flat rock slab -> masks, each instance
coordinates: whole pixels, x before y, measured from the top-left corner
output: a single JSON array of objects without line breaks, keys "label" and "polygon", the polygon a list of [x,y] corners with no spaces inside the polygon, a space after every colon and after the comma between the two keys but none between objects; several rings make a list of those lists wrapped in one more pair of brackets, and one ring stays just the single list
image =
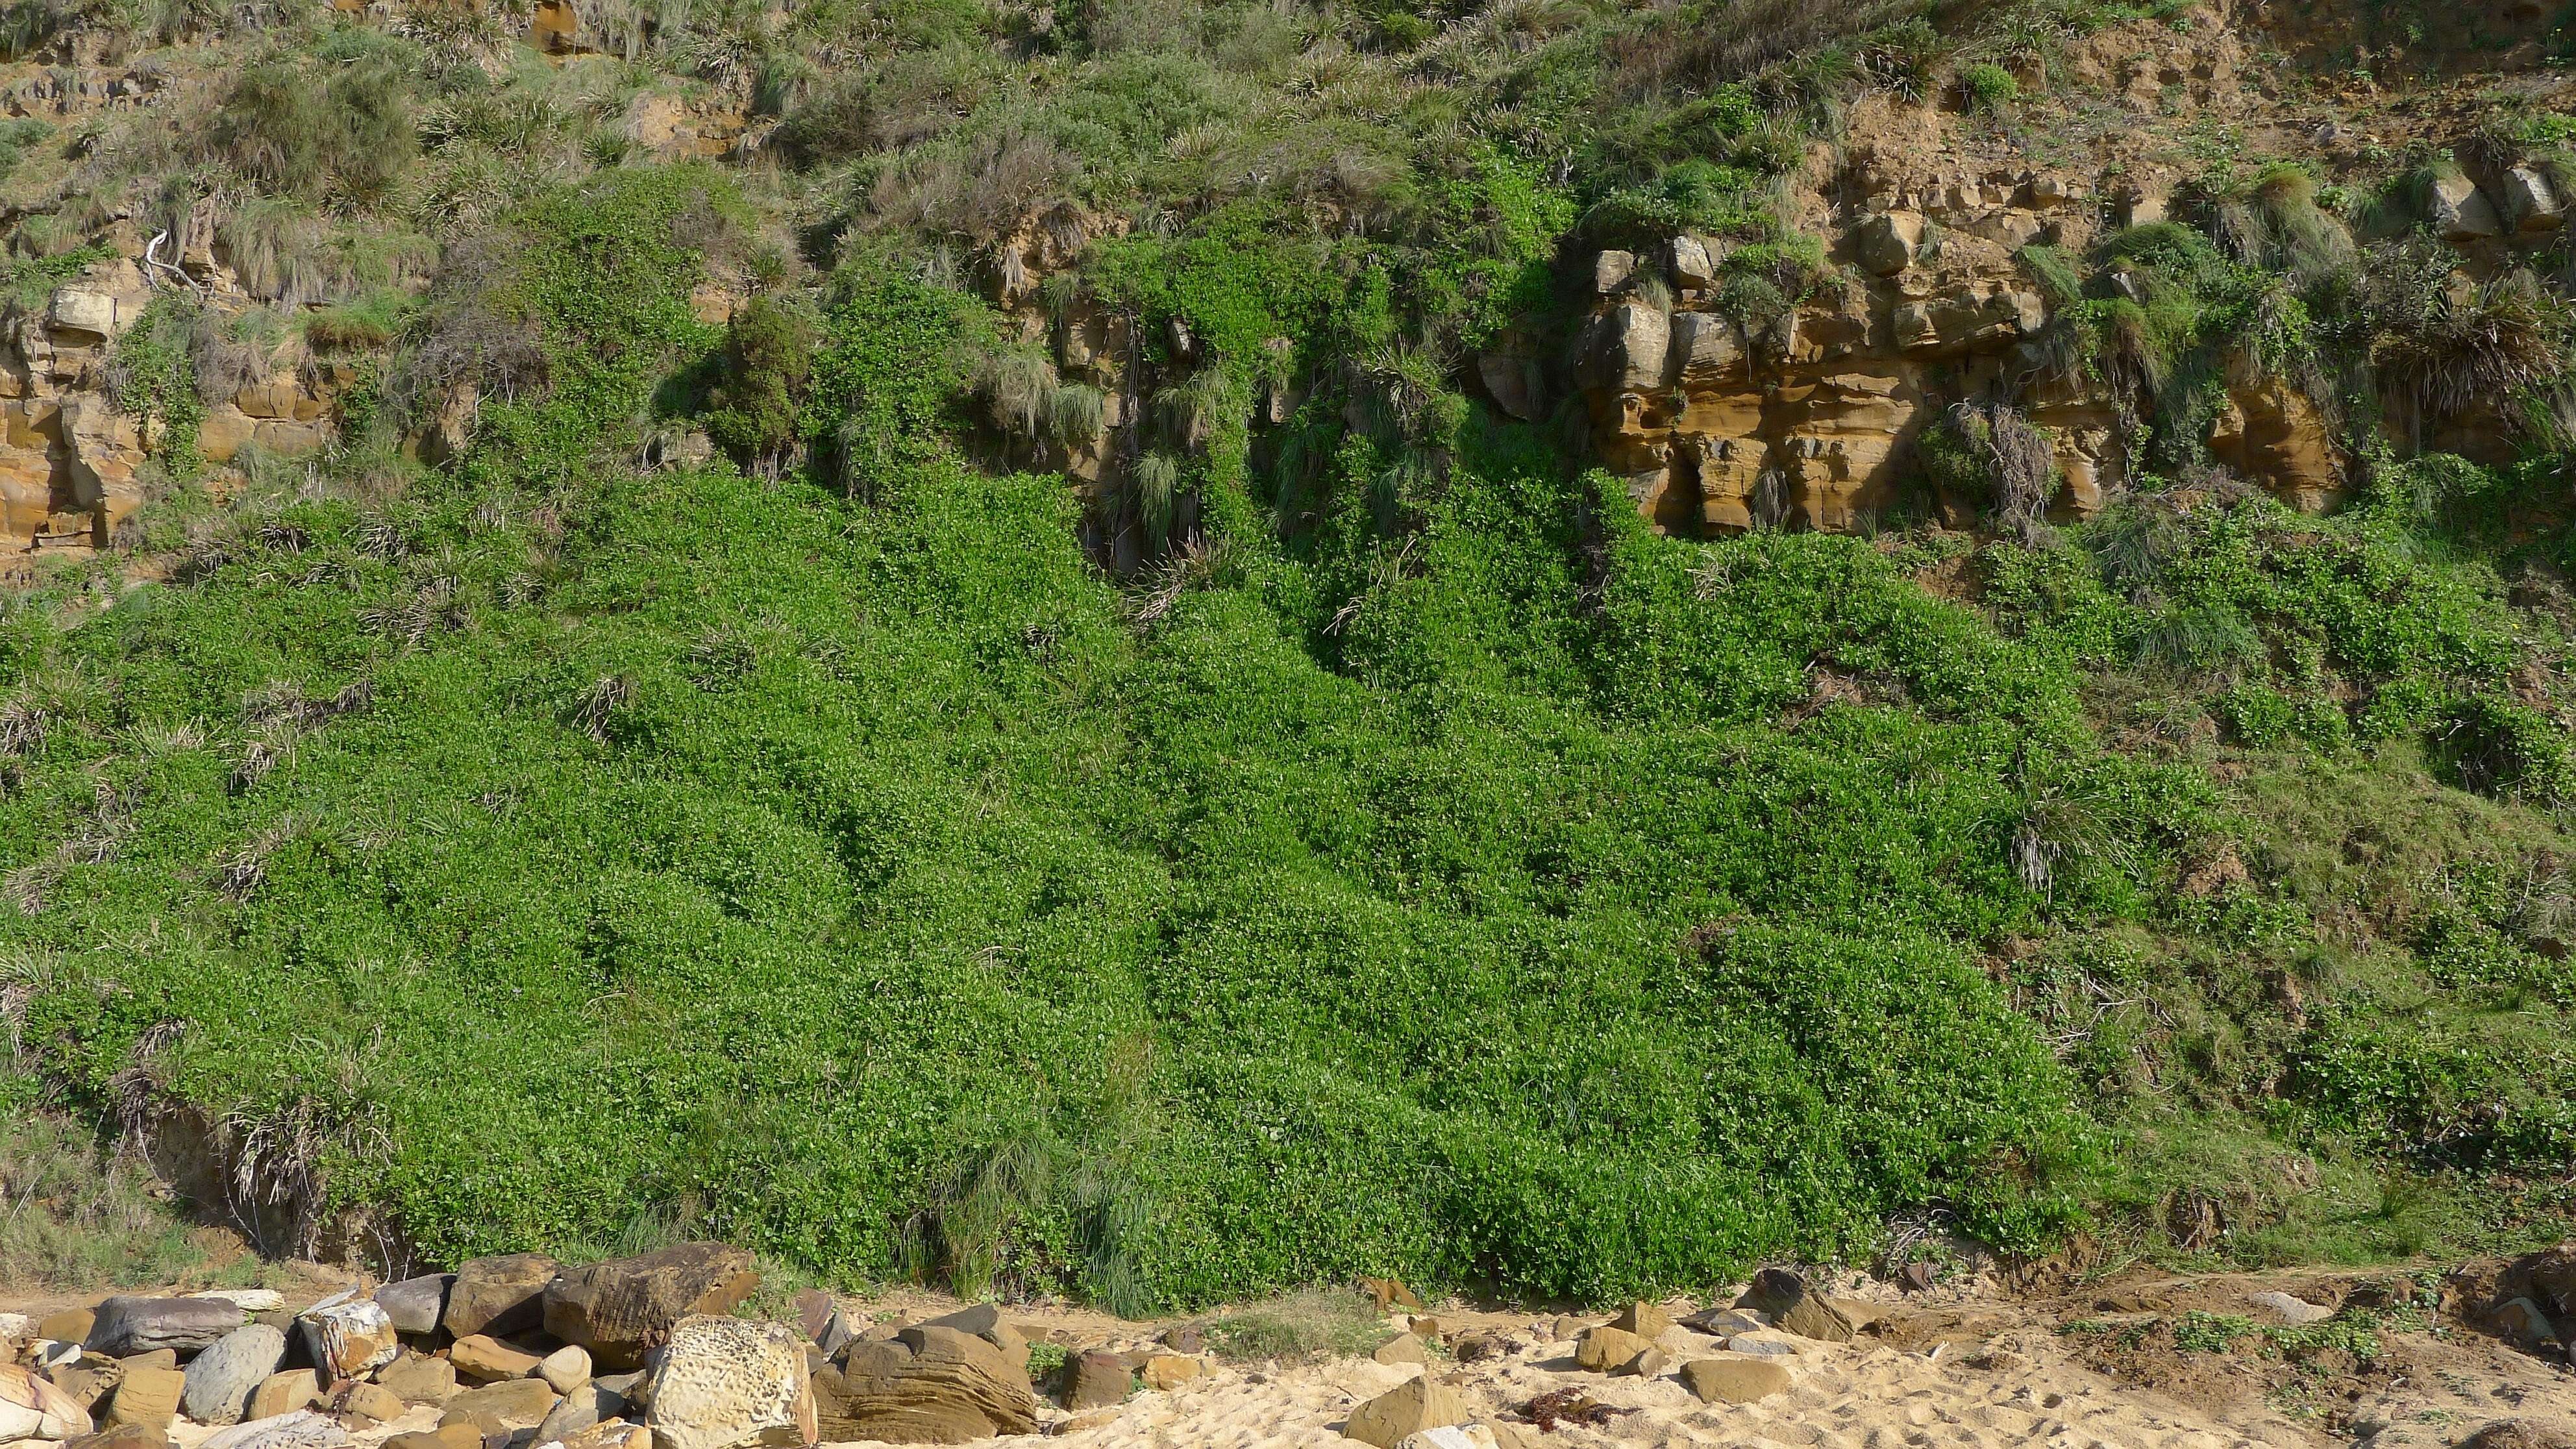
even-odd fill
[{"label": "flat rock slab", "polygon": [[1789,1369],[1777,1358],[1733,1356],[1700,1360],[1685,1364],[1679,1373],[1684,1384],[1703,1402],[1734,1404],[1750,1403],[1788,1389],[1793,1381]]},{"label": "flat rock slab", "polygon": [[203,1350],[244,1325],[248,1315],[239,1304],[220,1298],[163,1298],[116,1296],[101,1302],[82,1345],[91,1351],[120,1358],[166,1348],[186,1354]]}]

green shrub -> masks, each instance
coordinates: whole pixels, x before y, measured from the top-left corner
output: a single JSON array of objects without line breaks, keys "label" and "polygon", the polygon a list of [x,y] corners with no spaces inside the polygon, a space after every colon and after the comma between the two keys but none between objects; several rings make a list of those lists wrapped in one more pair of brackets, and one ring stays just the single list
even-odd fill
[{"label": "green shrub", "polygon": [[1991,62],[1976,62],[1962,68],[1959,74],[1959,83],[1963,97],[1972,109],[1991,112],[2002,109],[2020,97],[2021,87],[2015,76],[2003,67]]}]

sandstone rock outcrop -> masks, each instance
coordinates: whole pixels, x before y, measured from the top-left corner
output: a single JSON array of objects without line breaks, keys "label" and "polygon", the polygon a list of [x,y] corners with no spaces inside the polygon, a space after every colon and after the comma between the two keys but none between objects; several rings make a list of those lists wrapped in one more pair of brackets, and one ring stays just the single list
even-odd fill
[{"label": "sandstone rock outcrop", "polygon": [[792,1328],[779,1324],[700,1316],[685,1318],[672,1328],[644,1396],[656,1449],[731,1449],[746,1444],[809,1445],[818,1441],[817,1405],[809,1383],[805,1349]]},{"label": "sandstone rock outcrop", "polygon": [[601,1366],[616,1370],[641,1366],[645,1353],[664,1342],[675,1324],[689,1315],[718,1315],[730,1312],[757,1288],[760,1277],[748,1252],[720,1244],[692,1243],[564,1271],[544,1290],[543,1321],[548,1334],[588,1350]]}]

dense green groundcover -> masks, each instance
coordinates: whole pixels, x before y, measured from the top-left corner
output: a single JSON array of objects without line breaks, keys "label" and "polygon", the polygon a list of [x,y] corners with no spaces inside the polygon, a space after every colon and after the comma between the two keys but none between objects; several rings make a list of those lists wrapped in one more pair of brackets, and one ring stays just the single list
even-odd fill
[{"label": "dense green groundcover", "polygon": [[[2563,1158],[2568,1123],[2502,1136],[2456,1114],[2562,1094],[2576,1067],[2529,1047],[2566,1009],[2513,993],[2430,1017],[2359,1005],[2283,1045],[2239,997],[2300,933],[2304,907],[2261,886],[2176,898],[2184,858],[2230,829],[2205,773],[2098,740],[2083,672],[2216,648],[2304,734],[2329,686],[2389,697],[2360,730],[2410,738],[2491,687],[2507,631],[2481,596],[2404,569],[2395,527],[2363,517],[2303,551],[2276,512],[2214,513],[2100,543],[1997,554],[1984,611],[1927,593],[1911,545],[1776,534],[1702,545],[1652,536],[1609,480],[1574,473],[1540,433],[1459,415],[1445,468],[1388,531],[1365,444],[1346,444],[1284,538],[1238,498],[1232,528],[1156,590],[1121,589],[1084,561],[1064,481],[966,468],[935,437],[957,379],[941,346],[974,304],[881,275],[837,288],[811,375],[839,486],[631,466],[630,422],[719,341],[686,308],[696,237],[723,223],[703,171],[624,171],[527,209],[509,270],[430,298],[416,347],[536,316],[550,385],[488,406],[474,452],[392,496],[285,496],[213,526],[174,580],[121,593],[97,570],[0,617],[6,971],[22,1054],[0,1100],[60,1093],[103,1113],[158,1092],[225,1117],[268,1179],[316,1168],[336,1201],[386,1206],[427,1257],[609,1244],[676,1220],[832,1274],[945,1273],[963,1289],[1074,1289],[1116,1307],[1193,1303],[1360,1272],[1585,1299],[1725,1278],[1761,1257],[1866,1251],[1892,1216],[1938,1209],[2006,1248],[2054,1241],[2126,1172],[2105,1149],[2132,1101],[2226,1111],[2254,1097],[2289,1139],[2322,1124],[2374,1148],[2435,1143],[2470,1168]],[[2464,905],[2429,954],[2503,929]],[[2301,1042],[2315,1068],[2229,1084]],[[2057,990],[2093,1025],[2044,1043]],[[2169,596],[2143,603],[2119,568],[2152,569]]]}]

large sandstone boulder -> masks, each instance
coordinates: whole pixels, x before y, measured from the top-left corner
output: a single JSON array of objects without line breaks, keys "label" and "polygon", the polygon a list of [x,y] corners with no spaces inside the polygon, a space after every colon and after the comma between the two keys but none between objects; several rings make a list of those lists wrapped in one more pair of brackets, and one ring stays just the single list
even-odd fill
[{"label": "large sandstone boulder", "polygon": [[[1035,1432],[1037,1404],[1026,1377],[996,1346],[980,1337],[949,1327],[921,1325],[905,1329],[893,1339],[850,1344],[838,1369],[840,1381],[833,1437],[905,1443],[959,1443],[992,1436]],[[1122,1398],[1127,1370],[1119,1368]]]},{"label": "large sandstone boulder", "polygon": [[490,1419],[512,1430],[532,1428],[543,1422],[555,1409],[559,1396],[541,1380],[529,1378],[506,1380],[459,1392],[442,1406],[441,1423]]},{"label": "large sandstone boulder", "polygon": [[525,1253],[473,1259],[460,1266],[449,1288],[441,1325],[455,1339],[477,1334],[500,1337],[538,1327],[543,1317],[545,1288],[562,1269],[555,1259],[542,1254]]},{"label": "large sandstone boulder", "polygon": [[166,1430],[180,1410],[186,1376],[174,1367],[128,1365],[109,1403],[107,1423],[111,1425],[136,1425],[156,1430]]},{"label": "large sandstone boulder", "polygon": [[409,1404],[440,1404],[453,1397],[459,1389],[453,1364],[446,1358],[406,1352],[377,1372],[376,1382]]},{"label": "large sandstone boulder", "polygon": [[198,1355],[185,1372],[182,1405],[187,1417],[208,1425],[230,1425],[240,1420],[252,1392],[279,1368],[288,1347],[284,1332],[266,1323],[254,1323],[235,1330]]},{"label": "large sandstone boulder", "polygon": [[1671,319],[1661,309],[1631,300],[1615,306],[1595,323],[1591,343],[1591,362],[1597,386],[1618,391],[1640,391],[1662,387],[1671,337]]},{"label": "large sandstone boulder", "polygon": [[88,1411],[53,1384],[16,1365],[0,1364],[0,1445],[18,1440],[66,1440],[90,1434],[95,1427]]},{"label": "large sandstone boulder", "polygon": [[1578,1366],[1589,1371],[1608,1374],[1627,1369],[1655,1347],[1652,1343],[1636,1334],[1612,1326],[1598,1326],[1586,1330],[1579,1336],[1575,1355]]},{"label": "large sandstone boulder", "polygon": [[2541,233],[2557,229],[2564,222],[2564,200],[2541,172],[2528,167],[2515,167],[2507,172],[2499,188],[2503,221],[2517,233],[2527,234]]},{"label": "large sandstone boulder", "polygon": [[789,1325],[693,1315],[673,1326],[644,1393],[655,1449],[730,1449],[744,1445],[810,1445],[819,1441],[817,1407],[808,1379],[805,1345]]},{"label": "large sandstone boulder", "polygon": [[640,1367],[646,1353],[664,1342],[675,1324],[688,1315],[725,1315],[749,1297],[761,1281],[750,1253],[719,1243],[689,1243],[642,1255],[563,1271],[544,1291],[543,1318],[546,1331],[567,1343],[585,1347],[601,1366],[616,1369]]},{"label": "large sandstone boulder", "polygon": [[101,1303],[83,1346],[94,1352],[120,1358],[166,1348],[185,1353],[203,1350],[244,1325],[247,1316],[237,1304],[220,1299],[115,1296]]},{"label": "large sandstone boulder", "polygon": [[1852,238],[1853,254],[1861,266],[1875,275],[1887,276],[1902,272],[1914,262],[1924,236],[1925,218],[1913,212],[1888,212],[1871,216],[1855,230]]}]

